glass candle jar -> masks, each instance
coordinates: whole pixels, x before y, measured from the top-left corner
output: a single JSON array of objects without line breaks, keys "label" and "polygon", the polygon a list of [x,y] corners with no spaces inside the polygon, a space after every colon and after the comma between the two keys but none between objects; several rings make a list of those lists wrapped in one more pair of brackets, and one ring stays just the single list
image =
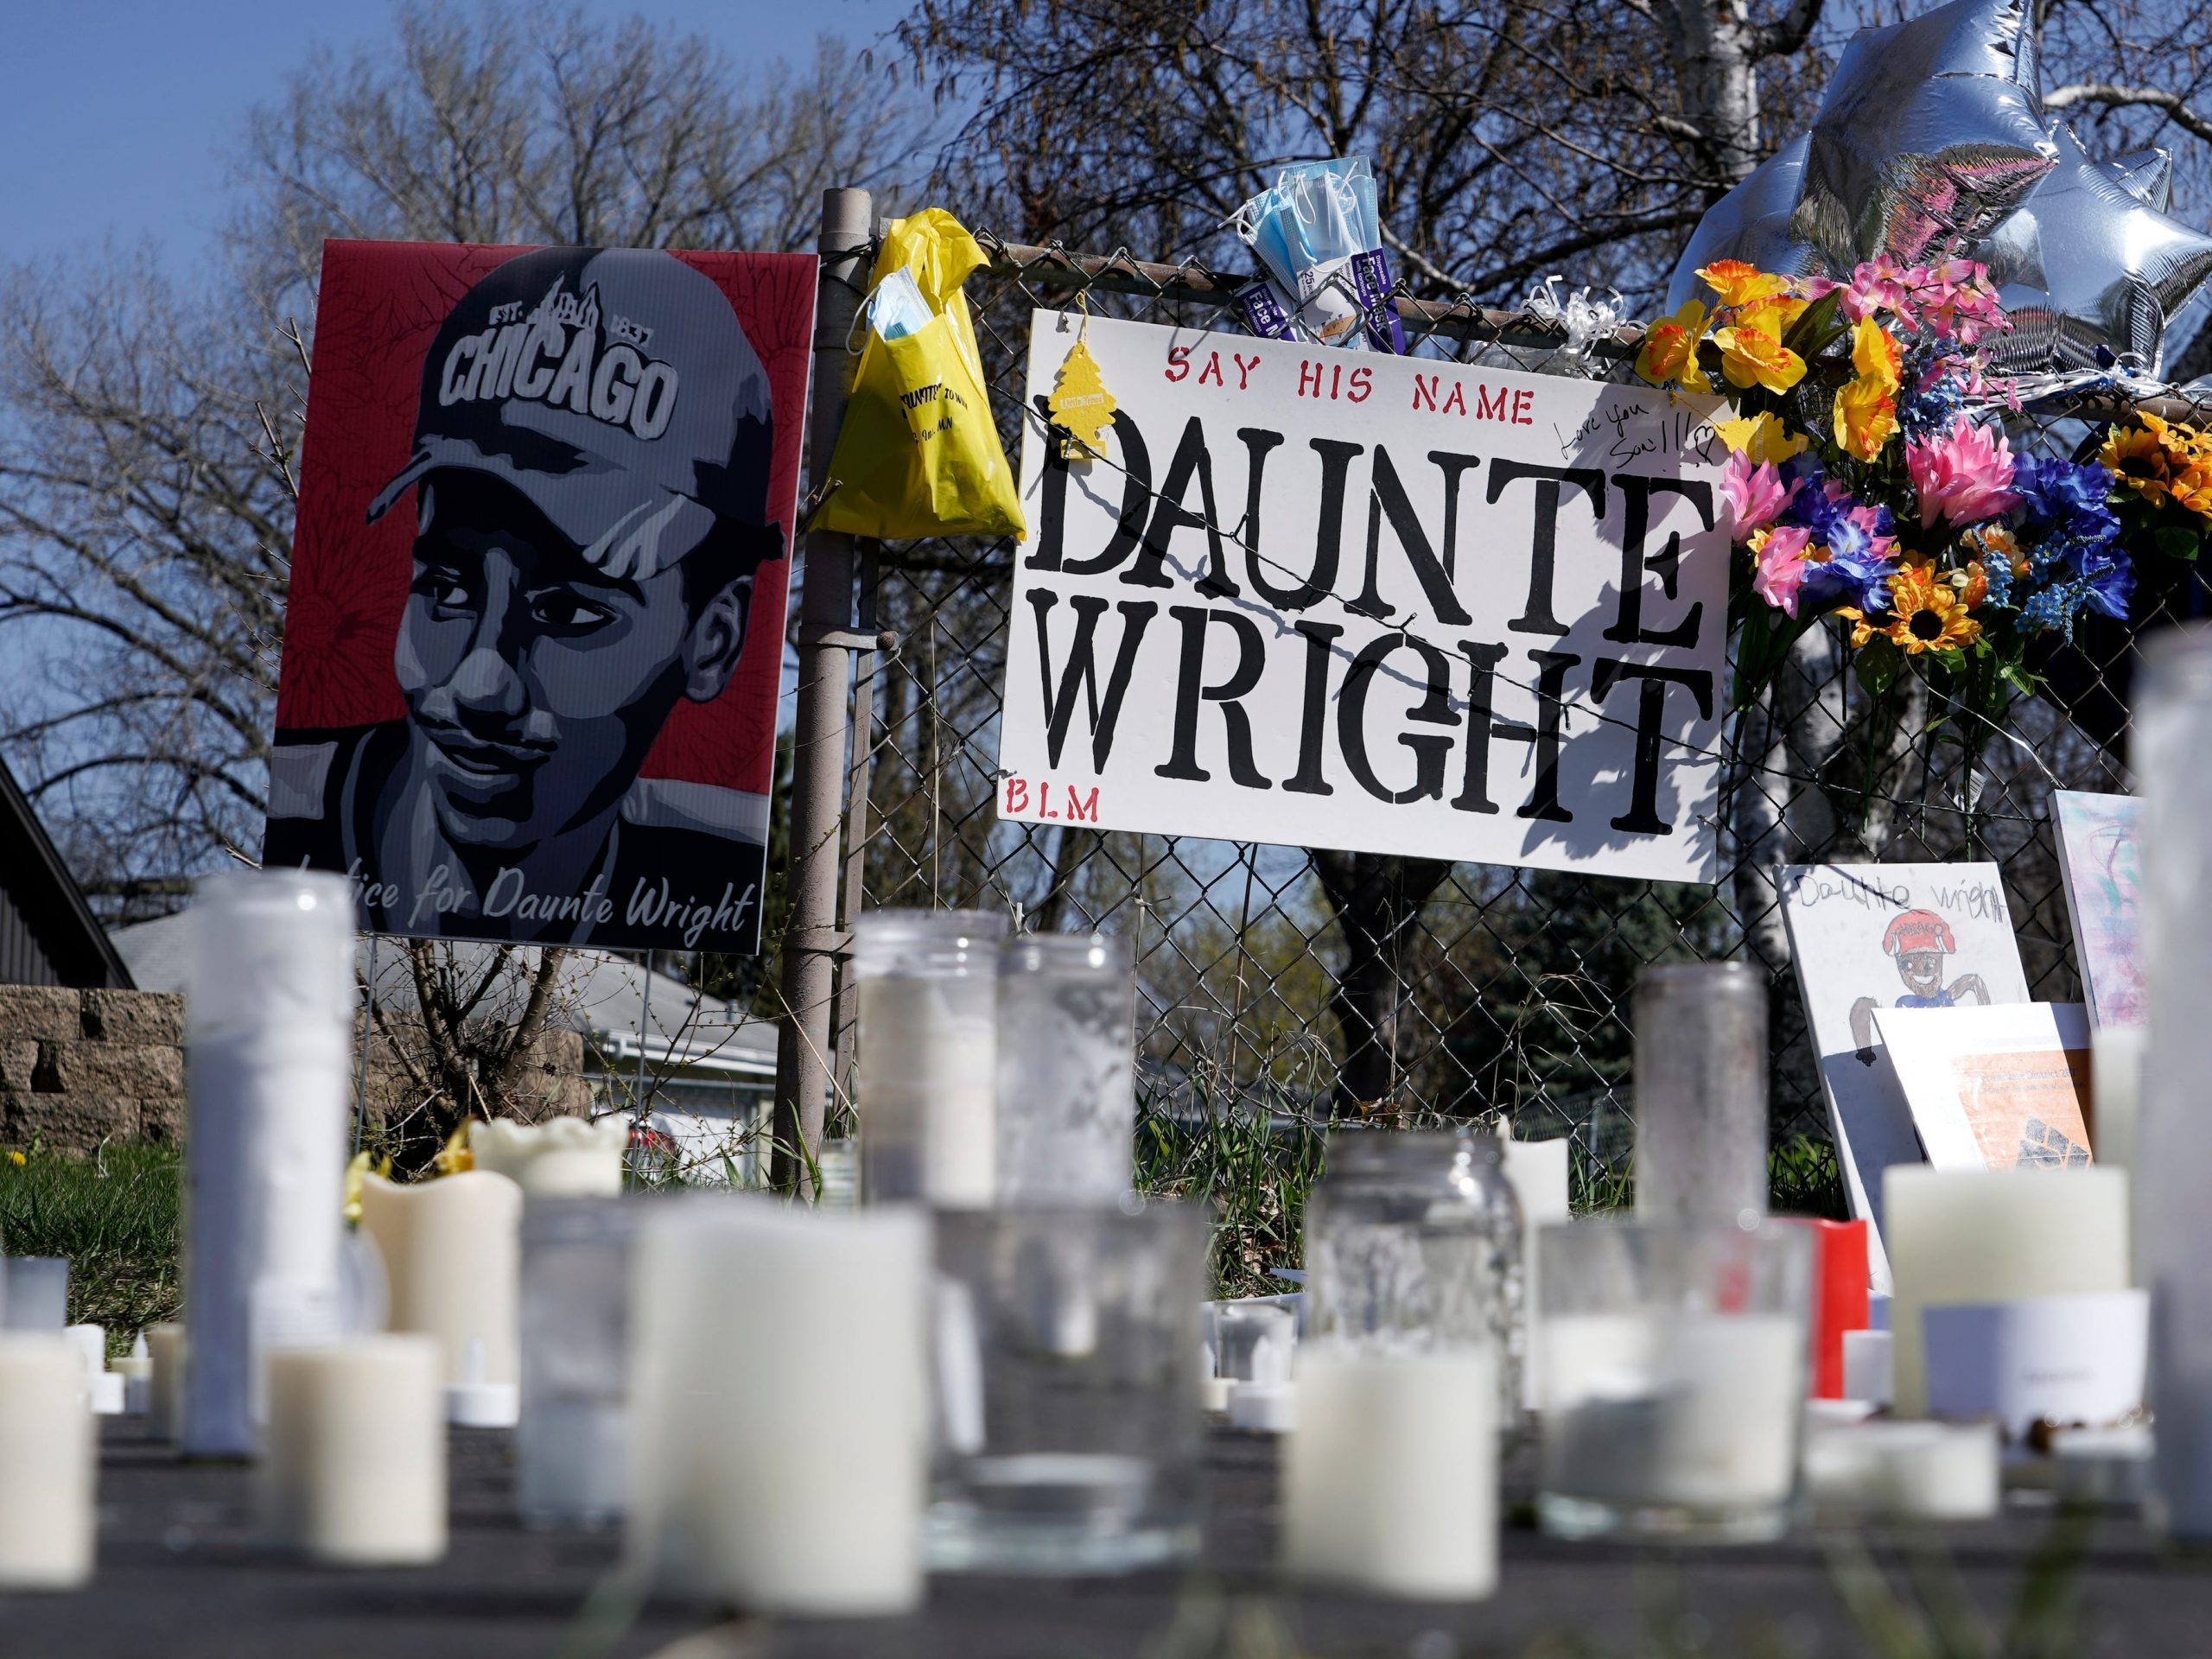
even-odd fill
[{"label": "glass candle jar", "polygon": [[1310,1340],[1385,1338],[1395,1347],[1489,1345],[1495,1349],[1499,1425],[1518,1424],[1526,1328],[1522,1224],[1518,1200],[1503,1170],[1503,1146],[1496,1136],[1460,1130],[1332,1130],[1326,1138],[1325,1177],[1308,1199],[1306,1214],[1306,1335]]},{"label": "glass candle jar", "polygon": [[926,1550],[936,1570],[995,1573],[1110,1573],[1169,1565],[1194,1554],[1198,1538],[1202,1439],[1198,1388],[1200,1353],[1198,1306],[1206,1257],[1207,1216],[1197,1207],[1131,1199],[1128,1206],[1007,1209],[938,1217],[933,1343],[938,1414]]},{"label": "glass candle jar", "polygon": [[1605,1218],[1549,1226],[1540,1234],[1542,1300],[1535,1330],[1543,1393],[1539,1517],[1547,1532],[1573,1537],[1616,1535],[1694,1541],[1748,1541],[1781,1536],[1796,1488],[1805,1383],[1812,1240],[1802,1228]]},{"label": "glass candle jar", "polygon": [[998,989],[997,1113],[997,1195],[1001,1205],[1115,1204],[1133,1185],[1135,1105],[1134,1052],[1135,976],[1133,955],[1127,940],[1096,935],[1029,935],[1012,940],[1001,954]]},{"label": "glass candle jar", "polygon": [[2199,626],[2162,632],[2148,651],[2137,709],[2133,763],[2143,795],[2144,964],[2150,1025],[2135,1132],[2137,1277],[2152,1291],[2151,1390],[2157,1413],[2154,1479],[2169,1534],[2191,1541],[2212,1539],[2212,1280],[2202,1269],[2212,1225],[2202,1198],[2212,1173],[2212,1148],[2202,1131],[2204,1078],[2212,1072],[2212,1021],[2203,1017],[2203,990],[2212,969],[2212,630]]},{"label": "glass candle jar", "polygon": [[1636,1213],[1649,1220],[1758,1221],[1766,1214],[1768,1185],[1768,997],[1764,975],[1743,962],[1687,962],[1648,966],[1637,975],[1634,1006],[1635,1168]]},{"label": "glass candle jar", "polygon": [[524,1208],[521,1232],[521,1414],[517,1439],[518,1510],[525,1526],[598,1528],[614,1524],[622,1516],[629,1466],[628,1324],[631,1255],[637,1227],[651,1200],[582,1197],[531,1199]]},{"label": "glass candle jar", "polygon": [[947,1206],[982,1207],[991,1204],[995,1185],[997,967],[1007,918],[993,912],[892,909],[863,913],[855,925],[855,969],[859,994],[858,1096],[863,1198],[869,1203],[920,1201]]}]

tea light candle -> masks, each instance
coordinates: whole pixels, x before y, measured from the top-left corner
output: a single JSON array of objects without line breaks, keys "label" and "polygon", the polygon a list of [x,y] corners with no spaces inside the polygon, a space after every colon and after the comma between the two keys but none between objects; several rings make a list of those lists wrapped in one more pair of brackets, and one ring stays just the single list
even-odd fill
[{"label": "tea light candle", "polygon": [[479,1427],[512,1427],[518,1419],[519,1336],[518,1288],[522,1188],[505,1175],[473,1170],[405,1186],[368,1175],[362,1183],[362,1224],[378,1247],[389,1283],[391,1330],[432,1335],[440,1344],[449,1421]]},{"label": "tea light candle", "polygon": [[[1526,1280],[1525,1309],[1534,1310],[1541,1306],[1537,1236],[1539,1228],[1571,1219],[1569,1192],[1571,1141],[1565,1137],[1541,1141],[1524,1141],[1508,1137],[1503,1141],[1503,1172],[1514,1189],[1523,1217],[1523,1265]],[[1526,1348],[1523,1371],[1522,1403],[1525,1409],[1535,1409],[1540,1402],[1540,1358],[1533,1340]]]},{"label": "tea light candle", "polygon": [[67,1590],[86,1584],[92,1575],[95,1548],[96,1430],[85,1395],[83,1363],[75,1345],[58,1334],[0,1334],[0,1590]]},{"label": "tea light candle", "polygon": [[1493,1355],[1481,1348],[1393,1352],[1325,1340],[1306,1347],[1299,1363],[1299,1415],[1284,1457],[1283,1554],[1287,1571],[1299,1578],[1385,1595],[1428,1600],[1472,1600],[1491,1595],[1497,1581],[1497,1382]]},{"label": "tea light candle", "polygon": [[1947,1521],[1985,1519],[1996,1514],[2001,1499],[2000,1450],[1997,1425],[1989,1421],[1962,1424],[1877,1420],[1856,1424],[1815,1427],[1808,1436],[1804,1462],[1807,1494],[1815,1507],[1876,1514],[1892,1518]]},{"label": "tea light candle", "polygon": [[385,1334],[350,1338],[323,1344],[272,1350],[266,1357],[269,1413],[260,1477],[263,1520],[269,1541],[331,1564],[360,1567],[416,1565],[440,1560],[447,1546],[446,1444],[440,1345],[428,1336]]},{"label": "tea light candle", "polygon": [[868,1615],[901,1613],[919,1605],[927,1409],[925,1324],[931,1255],[928,1217],[911,1207],[838,1214],[785,1209],[766,1200],[718,1197],[669,1201],[642,1223],[632,1262],[633,1472],[626,1546],[632,1568],[671,1588],[771,1615]]},{"label": "tea light candle", "polygon": [[158,1440],[173,1440],[176,1438],[186,1343],[186,1326],[175,1323],[155,1325],[143,1332],[149,1359],[147,1406],[149,1433]]},{"label": "tea light candle", "polygon": [[2106,1168],[1955,1172],[1897,1164],[1885,1172],[1885,1235],[1895,1281],[1891,1315],[1896,1406],[1900,1416],[1918,1417],[1927,1413],[1922,1309],[1932,1305],[1980,1303],[2126,1289],[2129,1284],[2128,1178],[2122,1170]]},{"label": "tea light candle", "polygon": [[628,1120],[618,1114],[592,1122],[580,1117],[560,1117],[536,1125],[502,1120],[472,1122],[468,1142],[476,1170],[509,1176],[531,1198],[620,1196],[622,1189],[622,1166],[629,1134]]}]

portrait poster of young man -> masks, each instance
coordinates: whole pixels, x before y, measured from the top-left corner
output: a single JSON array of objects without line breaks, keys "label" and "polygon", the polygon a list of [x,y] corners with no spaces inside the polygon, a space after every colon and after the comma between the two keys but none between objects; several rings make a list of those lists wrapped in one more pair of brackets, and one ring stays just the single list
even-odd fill
[{"label": "portrait poster of young man", "polygon": [[795,511],[817,264],[807,256],[332,242],[324,252],[263,861],[347,874],[366,929],[410,936],[741,952],[758,950],[790,544]]}]

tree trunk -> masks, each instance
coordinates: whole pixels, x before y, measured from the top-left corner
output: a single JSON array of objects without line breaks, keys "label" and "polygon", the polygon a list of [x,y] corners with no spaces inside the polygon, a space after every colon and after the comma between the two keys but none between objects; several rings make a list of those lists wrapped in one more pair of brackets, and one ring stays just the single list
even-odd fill
[{"label": "tree trunk", "polygon": [[1340,1069],[1335,1102],[1339,1109],[1364,1114],[1395,1106],[1411,1039],[1408,1019],[1411,998],[1403,968],[1422,905],[1451,872],[1449,861],[1315,849],[1311,855],[1318,876],[1334,909],[1346,952],[1330,999],[1340,1036]]}]

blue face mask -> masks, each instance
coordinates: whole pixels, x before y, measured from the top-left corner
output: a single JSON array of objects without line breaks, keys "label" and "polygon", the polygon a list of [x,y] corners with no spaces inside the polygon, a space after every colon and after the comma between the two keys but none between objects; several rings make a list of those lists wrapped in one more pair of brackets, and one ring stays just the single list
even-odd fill
[{"label": "blue face mask", "polygon": [[1274,276],[1289,292],[1297,293],[1300,273],[1377,249],[1381,242],[1375,186],[1369,158],[1356,156],[1285,168],[1274,186],[1243,205],[1234,225]]},{"label": "blue face mask", "polygon": [[869,324],[879,337],[889,342],[915,334],[934,319],[934,314],[910,270],[901,266],[878,284],[867,302]]}]

